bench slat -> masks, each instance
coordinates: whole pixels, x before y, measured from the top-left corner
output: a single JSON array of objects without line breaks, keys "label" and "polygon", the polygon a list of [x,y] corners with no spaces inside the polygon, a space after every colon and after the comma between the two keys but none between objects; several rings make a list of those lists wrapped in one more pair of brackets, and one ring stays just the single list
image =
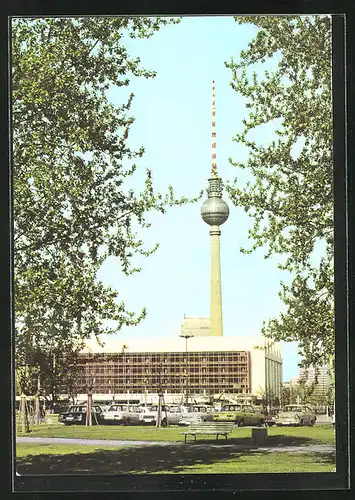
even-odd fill
[{"label": "bench slat", "polygon": [[192,428],[194,429],[189,429],[183,432],[189,432],[204,431],[208,432],[221,431],[227,431],[231,432],[233,430],[229,428],[223,428],[217,429],[215,428],[211,429],[213,428],[208,429],[204,428]]}]

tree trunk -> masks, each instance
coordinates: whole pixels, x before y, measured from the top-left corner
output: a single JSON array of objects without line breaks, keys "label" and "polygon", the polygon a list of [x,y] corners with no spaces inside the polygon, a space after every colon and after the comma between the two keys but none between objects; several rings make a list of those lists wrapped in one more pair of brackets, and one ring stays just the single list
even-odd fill
[{"label": "tree trunk", "polygon": [[21,407],[22,427],[22,432],[24,433],[28,433],[30,432],[28,418],[27,413],[26,398],[24,394],[22,394],[21,397]]},{"label": "tree trunk", "polygon": [[156,427],[160,427],[161,426],[162,414],[162,398],[159,392],[158,407],[157,416]]},{"label": "tree trunk", "polygon": [[86,425],[91,426],[92,424],[92,389],[89,389],[87,392],[87,406],[86,421]]},{"label": "tree trunk", "polygon": [[37,385],[37,391],[35,401],[35,417],[34,421],[35,425],[39,425],[40,423],[40,375],[38,372]]}]

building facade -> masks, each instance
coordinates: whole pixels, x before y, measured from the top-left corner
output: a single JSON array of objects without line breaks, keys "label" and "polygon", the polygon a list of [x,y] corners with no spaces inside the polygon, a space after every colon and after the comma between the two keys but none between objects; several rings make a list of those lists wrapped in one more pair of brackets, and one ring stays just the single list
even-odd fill
[{"label": "building facade", "polygon": [[[110,339],[103,348],[93,342],[81,353],[79,374],[77,380],[77,393],[82,395],[86,394],[86,382],[88,377],[92,379],[94,393],[104,395],[110,398],[116,396],[126,399],[134,395],[154,395],[161,391],[175,399],[187,392],[191,397],[199,395],[208,396],[226,393],[234,395],[249,395],[263,392],[280,396],[282,377],[282,357],[277,345],[265,347],[263,339],[240,337],[207,337],[202,336],[188,338],[187,347],[184,339],[152,339],[148,341],[128,339],[116,341]],[[122,353],[122,346],[127,346]]]}]

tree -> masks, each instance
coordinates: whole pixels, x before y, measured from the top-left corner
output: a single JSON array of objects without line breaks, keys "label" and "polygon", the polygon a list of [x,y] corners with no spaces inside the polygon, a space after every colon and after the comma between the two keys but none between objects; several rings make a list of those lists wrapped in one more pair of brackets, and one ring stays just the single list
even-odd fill
[{"label": "tree", "polygon": [[[280,254],[279,268],[291,272],[292,284],[281,283],[280,297],[286,306],[286,312],[264,324],[263,333],[274,340],[298,341],[303,366],[326,364],[334,350],[333,244],[333,190],[331,79],[331,25],[330,16],[250,16],[234,18],[239,24],[250,23],[260,28],[246,50],[242,51],[238,61],[231,60],[225,64],[232,72],[231,87],[245,98],[250,114],[243,122],[243,131],[233,139],[249,148],[249,159],[244,163],[230,160],[231,164],[250,173],[250,180],[243,185],[238,179],[227,188],[234,205],[242,207],[253,220],[253,227],[248,231],[252,243],[251,248],[241,250],[247,254],[260,247],[266,248],[265,258]],[[275,138],[266,146],[250,138],[250,133],[265,123],[275,127]],[[270,60],[277,68],[270,70]]]},{"label": "tree", "polygon": [[[165,194],[154,192],[152,170],[147,170],[142,191],[137,193],[127,185],[138,167],[132,162],[143,155],[145,149],[132,150],[129,145],[129,132],[135,118],[129,115],[134,93],[128,96],[120,107],[110,103],[107,92],[112,86],[122,90],[130,84],[129,76],[154,78],[155,72],[141,67],[139,58],[130,58],[124,39],[150,37],[163,26],[177,20],[143,17],[88,17],[82,18],[14,19],[12,27],[12,65],[13,188],[15,333],[16,363],[26,369],[22,390],[31,391],[32,375],[39,369],[48,373],[55,357],[57,365],[79,349],[86,338],[119,331],[123,325],[135,325],[145,317],[145,308],[137,314],[127,310],[117,291],[101,283],[97,278],[98,269],[109,255],[118,257],[125,275],[140,271],[131,265],[134,255],[150,256],[159,245],[146,250],[137,230],[149,227],[147,216],[152,211],[165,212],[167,206],[186,203],[186,197],[176,198],[171,186]],[[107,326],[109,319],[114,326]]]},{"label": "tree", "polygon": [[282,407],[291,403],[291,391],[290,386],[284,385],[282,386],[281,395],[281,399]]}]

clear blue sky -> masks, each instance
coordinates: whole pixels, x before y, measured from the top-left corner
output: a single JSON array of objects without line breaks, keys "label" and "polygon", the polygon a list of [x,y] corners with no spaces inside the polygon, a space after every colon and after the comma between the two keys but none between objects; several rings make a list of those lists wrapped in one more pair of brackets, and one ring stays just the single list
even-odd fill
[{"label": "clear blue sky", "polygon": [[[179,24],[164,27],[149,40],[128,40],[128,53],[132,56],[140,56],[143,67],[158,71],[156,79],[132,78],[130,87],[110,89],[110,101],[120,106],[130,92],[136,93],[131,112],[136,119],[130,134],[130,146],[139,148],[142,144],[147,152],[137,162],[139,169],[129,184],[136,189],[143,187],[145,168],[152,169],[155,189],[165,193],[170,183],[178,195],[193,196],[206,187],[211,167],[211,86],[214,79],[216,89],[217,165],[219,173],[226,182],[241,174],[227,162],[230,156],[235,160],[245,160],[248,152],[245,148],[232,141],[233,136],[241,130],[243,117],[248,116],[244,101],[229,85],[231,73],[223,64],[233,56],[236,60],[241,50],[246,48],[256,31],[254,26],[236,24],[232,17],[186,17]],[[121,272],[119,261],[113,258],[108,259],[99,273],[99,278],[119,291],[120,297],[131,311],[140,311],[142,307],[147,306],[147,317],[139,326],[122,329],[123,336],[174,337],[179,334],[184,315],[193,316],[209,316],[210,243],[209,228],[200,217],[201,203],[171,208],[166,215],[152,214],[148,218],[152,225],[149,229],[140,229],[139,234],[149,248],[159,241],[160,249],[148,258],[135,258],[134,264],[142,268],[142,272],[127,277]],[[248,232],[251,222],[241,208],[234,207],[229,200],[230,217],[222,227],[221,245],[223,314],[224,336],[260,335],[262,322],[278,315],[283,306],[278,296],[280,280],[289,281],[288,274],[277,269],[278,257],[265,260],[263,250],[247,255],[240,254],[239,247],[248,245]],[[284,368],[284,381],[298,375],[298,364],[297,344],[283,344]],[[259,139],[266,143],[272,139],[272,127],[266,127]]]}]

